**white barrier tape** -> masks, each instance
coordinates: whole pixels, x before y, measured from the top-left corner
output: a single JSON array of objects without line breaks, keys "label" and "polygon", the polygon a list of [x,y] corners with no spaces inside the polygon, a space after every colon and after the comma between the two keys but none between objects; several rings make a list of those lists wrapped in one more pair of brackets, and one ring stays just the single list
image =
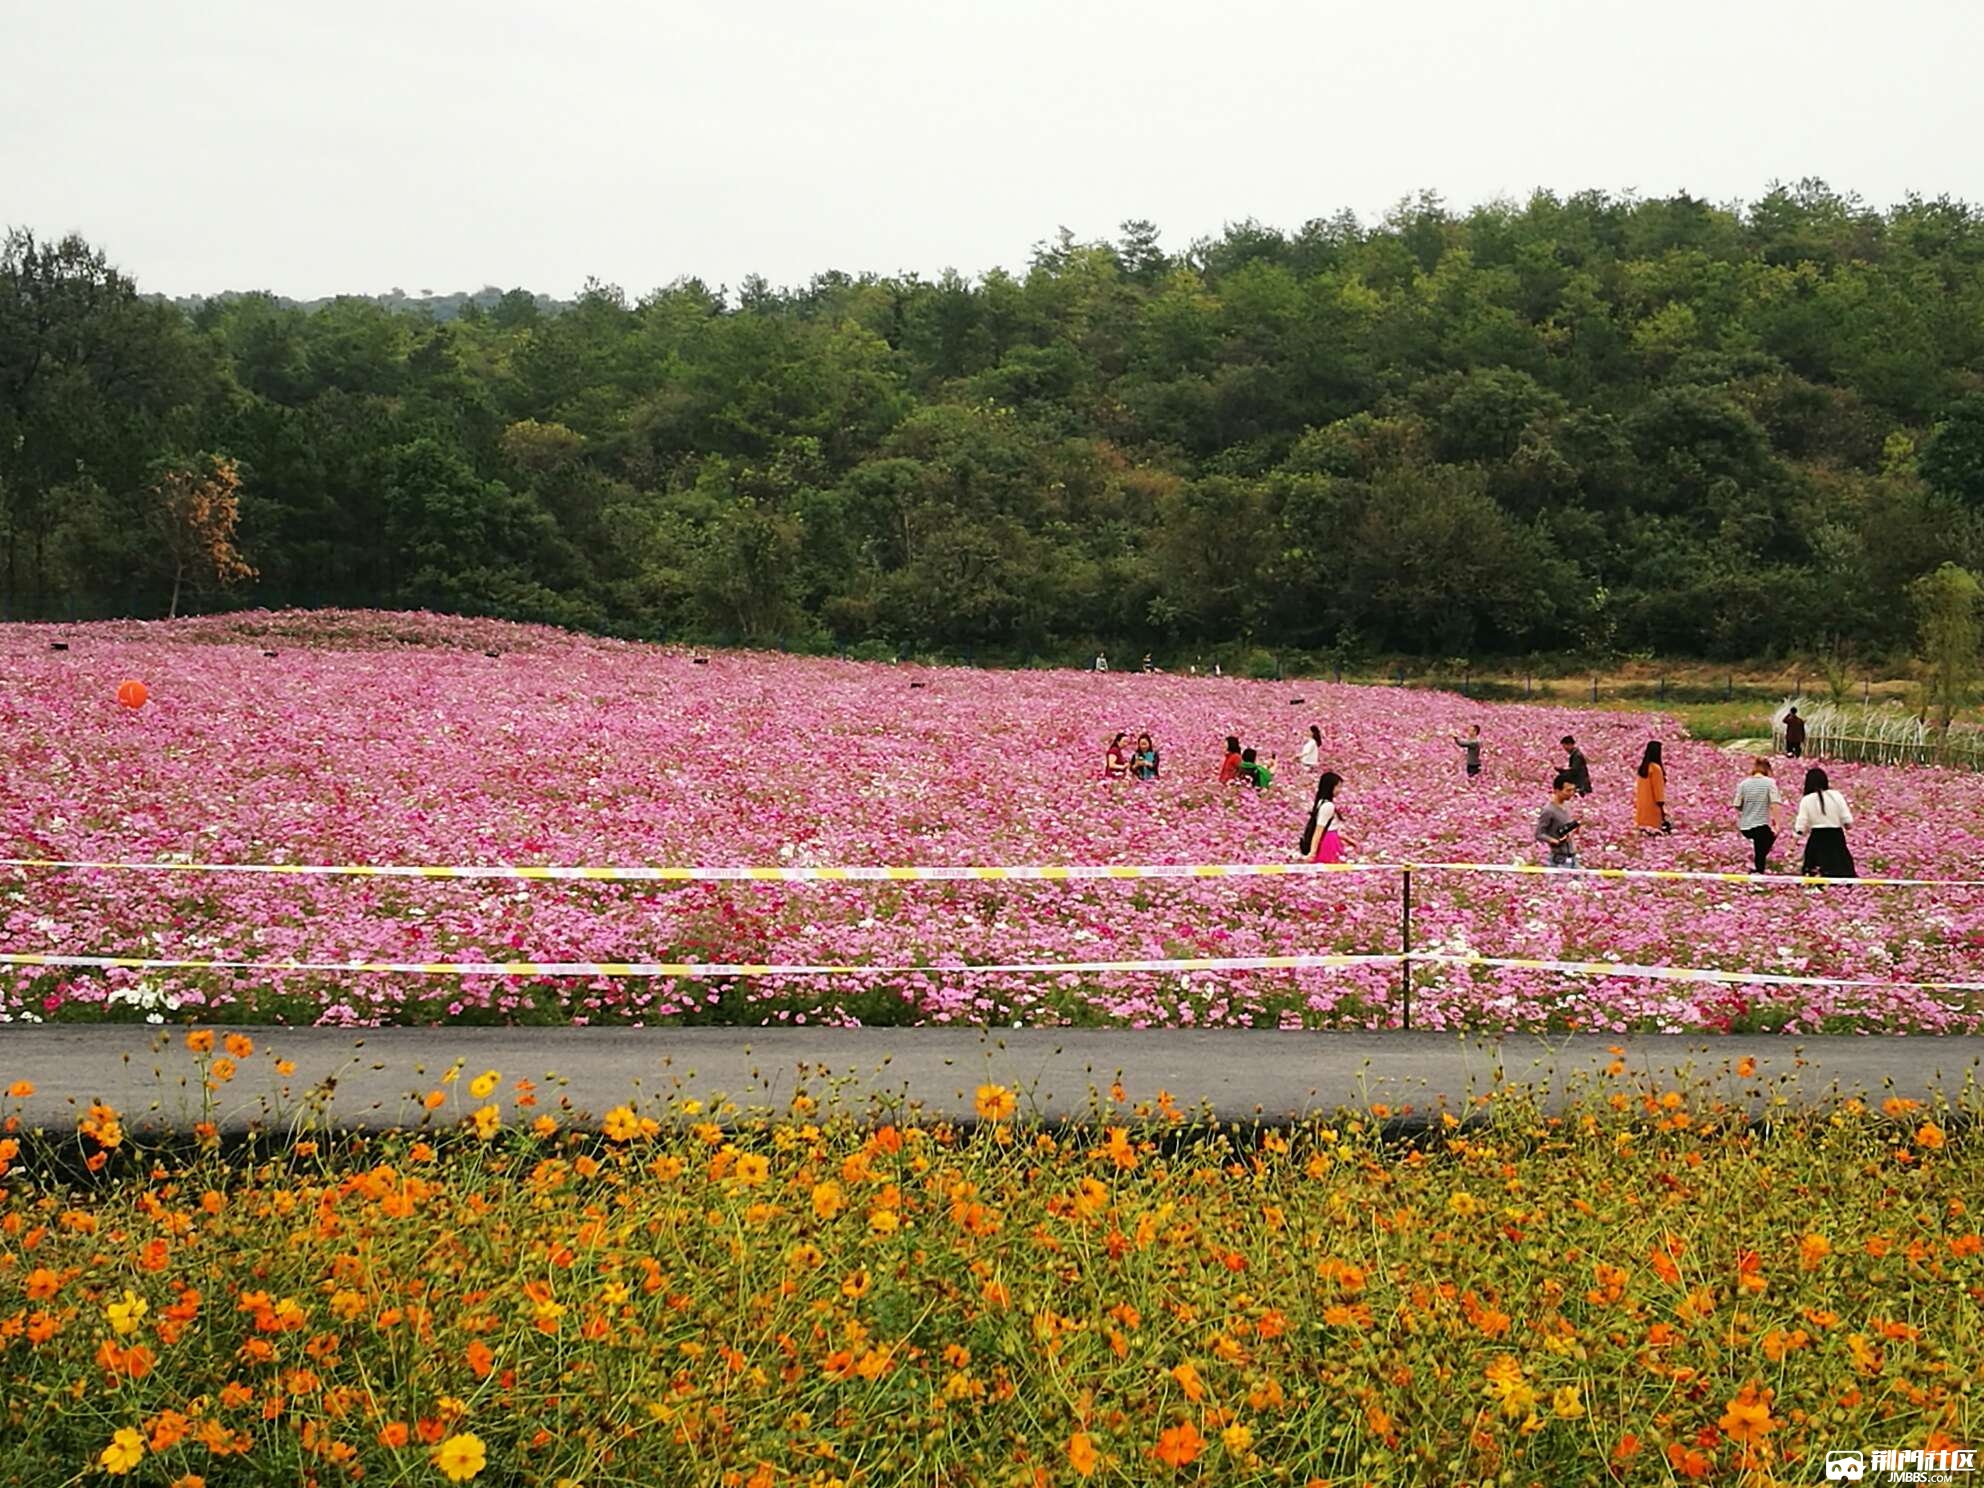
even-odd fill
[{"label": "white barrier tape", "polygon": [[1536,970],[1575,975],[1731,984],[1823,986],[1877,990],[1984,991],[1984,982],[1901,981],[1858,978],[1840,978],[1608,962],[1482,956],[1473,954],[1414,950],[1408,958],[1414,962],[1502,969]]},{"label": "white barrier tape", "polygon": [[182,970],[481,976],[512,978],[628,977],[648,978],[905,976],[923,974],[1079,974],[1311,969],[1411,963],[1542,971],[1572,975],[1732,984],[1828,986],[1877,990],[1984,991],[1984,982],[1898,981],[1748,972],[1624,963],[1487,956],[1429,950],[1388,953],[939,965],[610,962],[330,962],[211,960],[18,953],[0,953],[0,965],[93,969]]},{"label": "white barrier tape", "polygon": [[479,880],[638,882],[821,882],[1173,880],[1372,873],[1441,872],[1544,876],[1571,883],[1582,878],[1698,881],[1788,887],[1984,888],[1984,880],[1944,880],[1872,877],[1845,879],[1677,869],[1599,868],[1562,869],[1539,864],[1450,862],[1305,862],[1207,864],[949,866],[715,866],[571,866],[228,863],[0,858],[0,866],[27,870],[104,871]]},{"label": "white barrier tape", "polygon": [[102,969],[357,973],[515,977],[810,977],[863,975],[1164,972],[1179,971],[1271,970],[1397,963],[1397,954],[1256,956],[1252,957],[1144,959],[992,964],[792,964],[655,962],[404,962],[370,961],[323,962],[179,959],[0,952],[0,965]]}]

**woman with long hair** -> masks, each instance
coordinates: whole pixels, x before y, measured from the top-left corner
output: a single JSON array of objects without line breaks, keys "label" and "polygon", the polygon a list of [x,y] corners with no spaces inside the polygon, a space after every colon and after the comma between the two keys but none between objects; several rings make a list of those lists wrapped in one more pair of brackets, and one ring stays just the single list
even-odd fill
[{"label": "woman with long hair", "polygon": [[1340,830],[1341,813],[1334,798],[1342,781],[1338,772],[1328,771],[1320,778],[1315,799],[1302,836],[1300,849],[1309,862],[1332,863],[1341,861],[1342,849]]},{"label": "woman with long hair", "polygon": [[1301,746],[1297,759],[1303,768],[1312,770],[1319,768],[1322,738],[1319,726],[1313,724],[1309,726],[1308,737]]},{"label": "woman with long hair", "polygon": [[1127,776],[1130,764],[1130,752],[1125,748],[1126,732],[1117,732],[1105,752],[1104,779],[1121,779]]},{"label": "woman with long hair", "polygon": [[1155,780],[1159,774],[1159,755],[1150,734],[1146,732],[1139,735],[1132,763],[1133,774],[1140,780]]},{"label": "woman with long hair", "polygon": [[1846,842],[1845,829],[1853,824],[1852,813],[1843,795],[1830,787],[1826,771],[1813,766],[1806,773],[1802,795],[1794,826],[1794,833],[1805,838],[1802,872],[1806,877],[1855,878],[1858,872]]},{"label": "woman with long hair", "polygon": [[1643,834],[1651,835],[1672,830],[1666,813],[1666,782],[1660,740],[1648,741],[1637,771],[1635,790],[1635,824]]},{"label": "woman with long hair", "polygon": [[1228,783],[1237,779],[1242,758],[1241,744],[1237,736],[1229,735],[1225,741],[1225,751],[1218,777],[1221,783]]}]

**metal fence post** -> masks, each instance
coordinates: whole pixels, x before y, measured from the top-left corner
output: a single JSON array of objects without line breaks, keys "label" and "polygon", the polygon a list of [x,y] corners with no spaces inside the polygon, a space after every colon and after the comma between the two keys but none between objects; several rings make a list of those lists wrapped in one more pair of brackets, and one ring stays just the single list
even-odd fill
[{"label": "metal fence post", "polygon": [[1410,863],[1401,869],[1401,960],[1402,1026],[1409,1031],[1411,1024],[1412,966],[1411,948],[1412,872]]}]

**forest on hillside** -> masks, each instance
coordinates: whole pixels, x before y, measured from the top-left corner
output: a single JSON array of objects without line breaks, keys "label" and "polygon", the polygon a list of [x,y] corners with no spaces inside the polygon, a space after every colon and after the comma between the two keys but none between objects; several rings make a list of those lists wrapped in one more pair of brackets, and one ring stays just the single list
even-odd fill
[{"label": "forest on hillside", "polygon": [[62,619],[250,606],[418,606],[638,635],[785,645],[1065,656],[1097,644],[1170,657],[1240,644],[1335,655],[1889,656],[1913,644],[1908,585],[1943,562],[1984,564],[1984,211],[1960,201],[1913,199],[1881,211],[1811,180],[1740,207],[1589,192],[1454,210],[1426,194],[1369,226],[1344,213],[1287,232],[1248,221],[1173,253],[1151,223],[1127,222],[1116,241],[1045,240],[1023,273],[893,277],[824,272],[801,288],[678,281],[638,298],[594,281],[564,309],[524,292],[453,299],[452,319],[350,297],[306,309],[250,293],[179,305],[149,297],[90,243],[11,231],[0,254],[0,616]]}]

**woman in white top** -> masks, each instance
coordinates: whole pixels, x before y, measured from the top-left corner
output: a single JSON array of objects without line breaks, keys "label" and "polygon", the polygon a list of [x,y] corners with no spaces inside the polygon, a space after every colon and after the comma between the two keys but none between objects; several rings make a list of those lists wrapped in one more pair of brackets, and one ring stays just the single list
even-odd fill
[{"label": "woman in white top", "polygon": [[1854,823],[1851,810],[1842,794],[1830,788],[1827,774],[1815,766],[1807,771],[1803,791],[1794,826],[1795,833],[1806,838],[1802,872],[1806,877],[1857,878],[1856,867],[1847,846],[1844,829]]},{"label": "woman in white top", "polygon": [[1313,770],[1319,767],[1321,742],[1320,728],[1313,724],[1309,728],[1309,736],[1301,746],[1298,757],[1300,764],[1305,768]]},{"label": "woman in white top", "polygon": [[1342,847],[1340,832],[1341,815],[1334,798],[1342,778],[1334,771],[1324,773],[1319,782],[1317,793],[1299,847],[1309,862],[1334,863],[1341,861]]}]

